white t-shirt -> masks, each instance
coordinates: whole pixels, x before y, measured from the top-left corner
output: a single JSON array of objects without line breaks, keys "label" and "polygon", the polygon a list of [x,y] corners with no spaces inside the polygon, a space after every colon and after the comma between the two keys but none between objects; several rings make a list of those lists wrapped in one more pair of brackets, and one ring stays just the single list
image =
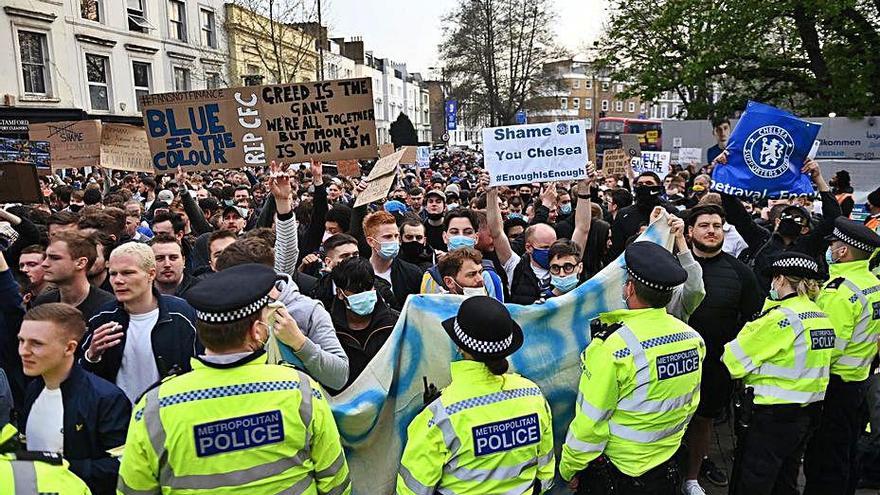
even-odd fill
[{"label": "white t-shirt", "polygon": [[[514,252],[512,252],[510,258],[502,265],[507,275],[509,283],[512,283],[514,276],[514,272],[517,266],[522,260],[521,256]],[[541,284],[543,288],[548,287],[551,279],[549,270],[537,266],[533,263],[528,263],[537,278]]]},{"label": "white t-shirt", "polygon": [[377,276],[387,281],[388,283],[393,285],[391,279],[391,267],[390,267],[385,271],[380,273],[376,273],[376,277]]},{"label": "white t-shirt", "polygon": [[42,391],[32,406],[25,429],[28,451],[42,451],[63,453],[63,422],[64,412],[61,389],[60,388],[52,390],[44,387]]},{"label": "white t-shirt", "polygon": [[160,379],[156,366],[151,343],[151,333],[158,319],[159,312],[158,308],[147,313],[130,315],[129,326],[126,333],[126,339],[120,369],[117,375],[116,383],[124,392],[132,403],[149,387]]}]

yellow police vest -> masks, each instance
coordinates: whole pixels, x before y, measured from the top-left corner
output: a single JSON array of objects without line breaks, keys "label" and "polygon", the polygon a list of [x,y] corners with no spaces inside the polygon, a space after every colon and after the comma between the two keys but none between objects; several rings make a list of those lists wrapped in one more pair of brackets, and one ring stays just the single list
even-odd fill
[{"label": "yellow police vest", "polygon": [[85,482],[69,471],[67,462],[57,465],[44,462],[27,460],[17,460],[16,454],[0,454],[0,494],[31,495],[49,494],[66,495],[90,495],[91,493]]},{"label": "yellow police vest", "polygon": [[349,473],[336,426],[324,394],[308,376],[290,367],[266,364],[266,354],[256,353],[233,364],[221,366],[192,359],[193,371],[167,380],[147,392],[135,406],[120,468],[118,491],[123,494],[139,494],[145,492],[226,495],[246,493],[252,495],[339,493],[351,493]]},{"label": "yellow police vest", "polygon": [[759,317],[745,325],[734,340],[726,344],[722,359],[734,379],[742,378],[745,384],[754,388],[754,403],[759,404],[807,404],[823,400],[829,379],[832,354],[835,342],[835,335],[831,322],[818,306],[805,295],[794,295],[778,301],[767,299],[764,305],[764,311]]},{"label": "yellow police vest", "polygon": [[844,382],[864,381],[868,377],[872,360],[877,355],[880,338],[880,280],[869,271],[867,260],[841,263],[834,263],[829,266],[830,280],[823,288],[816,302],[828,316],[832,323],[836,334],[836,342],[832,357],[831,373],[840,376]]},{"label": "yellow police vest", "polygon": [[620,471],[630,476],[639,476],[668,460],[679,447],[685,429],[698,405],[702,361],[705,355],[705,345],[700,335],[686,324],[668,314],[664,307],[633,310],[618,310],[600,315],[601,322],[612,325],[608,330],[611,335],[595,335],[582,355],[583,367],[574,419],[571,424],[562,451],[559,469],[562,479],[569,480],[603,452]]},{"label": "yellow police vest", "polygon": [[516,374],[493,375],[484,364],[473,361],[460,361],[451,363],[452,383],[442,391],[441,395],[412,420],[408,428],[408,438],[397,479],[397,494],[433,495],[436,491],[458,494],[531,494],[537,479],[545,491],[551,487],[555,475],[551,409],[536,384]]}]

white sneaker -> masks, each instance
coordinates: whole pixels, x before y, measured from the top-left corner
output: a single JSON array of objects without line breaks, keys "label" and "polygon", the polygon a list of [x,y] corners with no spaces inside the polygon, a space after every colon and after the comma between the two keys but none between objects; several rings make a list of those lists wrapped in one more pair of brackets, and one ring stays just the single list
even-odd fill
[{"label": "white sneaker", "polygon": [[682,486],[681,491],[683,495],[707,495],[704,489],[700,485],[697,480],[685,480]]}]

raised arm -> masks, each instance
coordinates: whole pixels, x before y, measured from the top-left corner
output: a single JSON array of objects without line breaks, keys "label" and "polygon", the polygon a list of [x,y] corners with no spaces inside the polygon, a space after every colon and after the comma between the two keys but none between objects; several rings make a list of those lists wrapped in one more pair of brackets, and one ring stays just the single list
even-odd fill
[{"label": "raised arm", "polygon": [[502,265],[506,263],[512,256],[513,252],[511,248],[509,240],[506,235],[503,228],[503,222],[499,204],[497,187],[491,187],[487,193],[487,220],[491,235],[494,240],[495,251]]},{"label": "raised arm", "polygon": [[327,198],[326,187],[323,181],[323,163],[312,160],[310,170],[314,188],[314,192],[312,196],[313,206],[311,220],[307,228],[303,242],[301,251],[303,255],[307,255],[317,251],[320,246],[324,232],[326,215],[329,208]]},{"label": "raised arm", "polygon": [[180,194],[182,203],[185,211],[189,219],[191,228],[196,235],[200,235],[214,230],[213,226],[205,218],[204,213],[193,198],[186,184],[186,173],[179,167],[176,175],[176,179],[178,184],[181,189]]},{"label": "raised arm", "polygon": [[575,211],[575,227],[571,239],[584,253],[590,229],[592,217],[592,212],[590,196],[590,188],[592,183],[596,176],[596,172],[592,163],[587,163],[587,174],[586,178],[578,182],[577,189],[577,207]]},{"label": "raised arm", "polygon": [[277,217],[275,224],[276,236],[275,249],[276,255],[274,268],[278,271],[290,274],[294,273],[299,255],[298,240],[298,226],[292,211],[291,195],[292,190],[290,177],[287,173],[287,168],[282,164],[278,165],[273,160],[270,165],[271,176],[269,184],[271,195],[274,200]]}]

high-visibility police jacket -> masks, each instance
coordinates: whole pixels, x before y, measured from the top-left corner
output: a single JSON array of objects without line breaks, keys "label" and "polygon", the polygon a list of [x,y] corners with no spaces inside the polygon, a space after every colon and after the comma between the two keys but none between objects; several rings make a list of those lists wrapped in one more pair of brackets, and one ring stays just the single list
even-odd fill
[{"label": "high-visibility police jacket", "polygon": [[839,376],[845,382],[863,381],[868,377],[872,360],[877,355],[880,338],[880,280],[870,272],[867,260],[834,263],[829,266],[830,280],[825,284],[816,301],[832,322],[836,337],[835,348],[832,355],[831,373]]},{"label": "high-visibility police jacket", "polygon": [[485,364],[468,360],[451,363],[452,383],[443,390],[442,394],[413,419],[408,428],[408,438],[397,479],[397,494],[433,495],[435,491],[445,494],[531,494],[537,479],[543,491],[551,487],[554,475],[554,458],[551,409],[538,386],[524,377],[510,373],[499,376],[492,374]]},{"label": "high-visibility police jacket", "polygon": [[617,310],[600,315],[600,321],[610,325],[605,331],[596,333],[582,355],[583,369],[574,417],[563,445],[559,469],[562,479],[569,480],[603,452],[620,471],[629,476],[639,476],[668,460],[679,447],[685,429],[698,405],[702,362],[705,355],[705,345],[700,335],[686,324],[668,314],[665,308],[648,308],[635,310]]},{"label": "high-visibility police jacket", "polygon": [[53,494],[62,495],[92,495],[86,483],[69,470],[67,461],[57,465],[39,461],[27,460],[18,460],[15,454],[0,454],[0,494],[33,495]]},{"label": "high-visibility police jacket", "polygon": [[755,404],[807,404],[823,400],[830,376],[830,366],[835,340],[835,335],[831,322],[826,315],[808,296],[793,293],[780,300],[766,300],[761,314],[754,320],[746,324],[734,340],[726,344],[722,359],[734,379],[742,378],[747,386],[753,387]]},{"label": "high-visibility police jacket", "polygon": [[165,495],[182,493],[221,495],[246,493],[250,495],[351,493],[349,473],[336,426],[324,393],[306,374],[286,366],[268,364],[265,353],[260,352],[247,355],[232,363],[218,364],[199,358],[193,360],[191,372],[167,379],[144,395],[135,406],[122,459],[117,491],[123,494],[161,493]]}]

